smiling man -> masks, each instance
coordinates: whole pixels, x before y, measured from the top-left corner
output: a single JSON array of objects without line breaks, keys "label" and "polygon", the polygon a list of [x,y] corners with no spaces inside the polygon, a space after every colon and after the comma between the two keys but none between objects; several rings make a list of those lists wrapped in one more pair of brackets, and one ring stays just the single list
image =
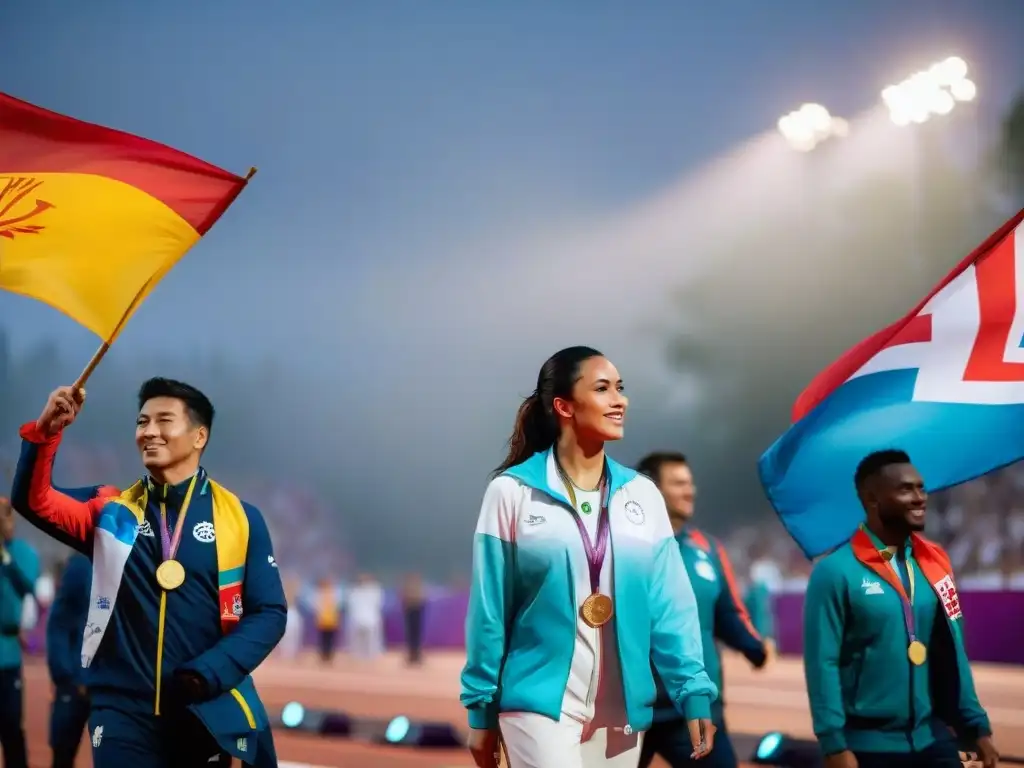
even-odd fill
[{"label": "smiling man", "polygon": [[94,768],[183,768],[230,764],[231,755],[257,766],[277,765],[267,717],[249,676],[280,640],[286,625],[286,601],[267,529],[260,512],[211,479],[199,462],[209,441],[214,414],[213,405],[200,391],[182,382],[158,378],[145,382],[139,392],[135,439],[146,475],[124,492],[106,485],[63,493],[52,487],[51,474],[63,430],[75,420],[84,402],[84,393],[65,386],[52,393],[39,419],[20,428],[23,444],[11,497],[15,508],[33,524],[92,559],[93,575],[82,655],[82,666],[89,666],[90,728]]},{"label": "smiling man", "polygon": [[906,453],[894,449],[869,454],[858,466],[854,480],[867,520],[848,542],[820,560],[812,570],[805,602],[805,671],[814,728],[829,768],[913,768],[929,766],[959,768],[960,760],[951,729],[966,750],[976,747],[986,768],[994,768],[998,760],[988,719],[977,698],[963,640],[962,613],[948,556],[940,547],[920,536],[925,526],[927,497],[923,480]]}]

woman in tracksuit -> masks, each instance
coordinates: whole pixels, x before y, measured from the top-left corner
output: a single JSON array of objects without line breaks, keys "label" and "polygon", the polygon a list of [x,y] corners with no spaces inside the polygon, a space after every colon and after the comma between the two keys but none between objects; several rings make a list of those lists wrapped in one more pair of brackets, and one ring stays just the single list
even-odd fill
[{"label": "woman in tracksuit", "polygon": [[503,749],[510,768],[635,768],[644,733],[650,727],[656,691],[651,662],[663,680],[671,701],[689,723],[696,758],[711,751],[714,729],[709,716],[717,691],[704,669],[697,605],[660,492],[650,480],[604,456],[604,443],[622,438],[627,401],[617,369],[594,348],[574,347],[557,352],[541,368],[535,392],[520,406],[507,456],[485,492],[475,537],[473,579],[467,623],[467,662],[462,675],[462,702],[468,711],[471,730],[469,745],[478,767],[496,766]]}]

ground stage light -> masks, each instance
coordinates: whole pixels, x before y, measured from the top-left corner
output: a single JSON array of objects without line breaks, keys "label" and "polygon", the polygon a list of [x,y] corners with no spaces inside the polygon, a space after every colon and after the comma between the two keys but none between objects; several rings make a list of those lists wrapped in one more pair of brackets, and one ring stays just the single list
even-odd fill
[{"label": "ground stage light", "polygon": [[328,736],[347,737],[351,735],[353,723],[352,718],[343,713],[331,711],[307,708],[299,702],[290,702],[282,708],[279,720],[282,727],[286,730]]},{"label": "ground stage light", "polygon": [[390,720],[381,739],[382,743],[399,746],[408,746],[428,748],[457,748],[465,746],[465,742],[461,735],[454,727],[447,723],[436,723],[415,721],[405,716],[398,716]]},{"label": "ground stage light", "polygon": [[780,732],[772,732],[763,736],[758,743],[750,760],[753,764],[776,766],[783,768],[820,768],[825,764],[817,741],[796,739]]}]

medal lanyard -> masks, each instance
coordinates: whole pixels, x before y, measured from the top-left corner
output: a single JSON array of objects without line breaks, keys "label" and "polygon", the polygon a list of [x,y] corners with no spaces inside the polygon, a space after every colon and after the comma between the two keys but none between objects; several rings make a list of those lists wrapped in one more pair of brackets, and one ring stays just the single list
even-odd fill
[{"label": "medal lanyard", "polygon": [[915,632],[915,622],[913,612],[913,607],[915,596],[915,584],[913,567],[909,558],[904,558],[903,562],[907,570],[909,593],[903,587],[903,580],[898,564],[894,562],[898,556],[894,552],[887,562],[895,573],[900,587],[899,593],[909,640],[913,643],[917,640]]},{"label": "medal lanyard", "polygon": [[199,474],[198,471],[193,477],[188,487],[176,521],[172,538],[169,534],[167,522],[166,499],[166,484],[163,488],[163,497],[160,502],[160,529],[163,561],[173,560],[180,544],[181,536],[184,529],[183,525]]},{"label": "medal lanyard", "polygon": [[556,466],[564,485],[571,503],[573,516],[581,536],[587,556],[592,594],[599,593],[600,576],[607,550],[609,535],[609,516],[608,512],[609,490],[609,485],[607,481],[607,472],[603,471],[598,489],[601,497],[599,512],[597,539],[596,543],[591,541],[585,525],[576,507],[576,498],[572,482],[556,459]]}]

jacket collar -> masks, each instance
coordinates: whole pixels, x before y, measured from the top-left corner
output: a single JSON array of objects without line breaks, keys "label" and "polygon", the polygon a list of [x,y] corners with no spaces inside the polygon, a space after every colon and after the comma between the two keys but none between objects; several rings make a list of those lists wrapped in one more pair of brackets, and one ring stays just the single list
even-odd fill
[{"label": "jacket collar", "polygon": [[[571,505],[565,493],[554,456],[554,447],[536,453],[525,461],[506,470],[503,474],[514,478],[525,485],[540,491],[567,506]],[[609,500],[619,490],[638,475],[636,471],[618,463],[606,455],[605,461],[609,484]]]}]

